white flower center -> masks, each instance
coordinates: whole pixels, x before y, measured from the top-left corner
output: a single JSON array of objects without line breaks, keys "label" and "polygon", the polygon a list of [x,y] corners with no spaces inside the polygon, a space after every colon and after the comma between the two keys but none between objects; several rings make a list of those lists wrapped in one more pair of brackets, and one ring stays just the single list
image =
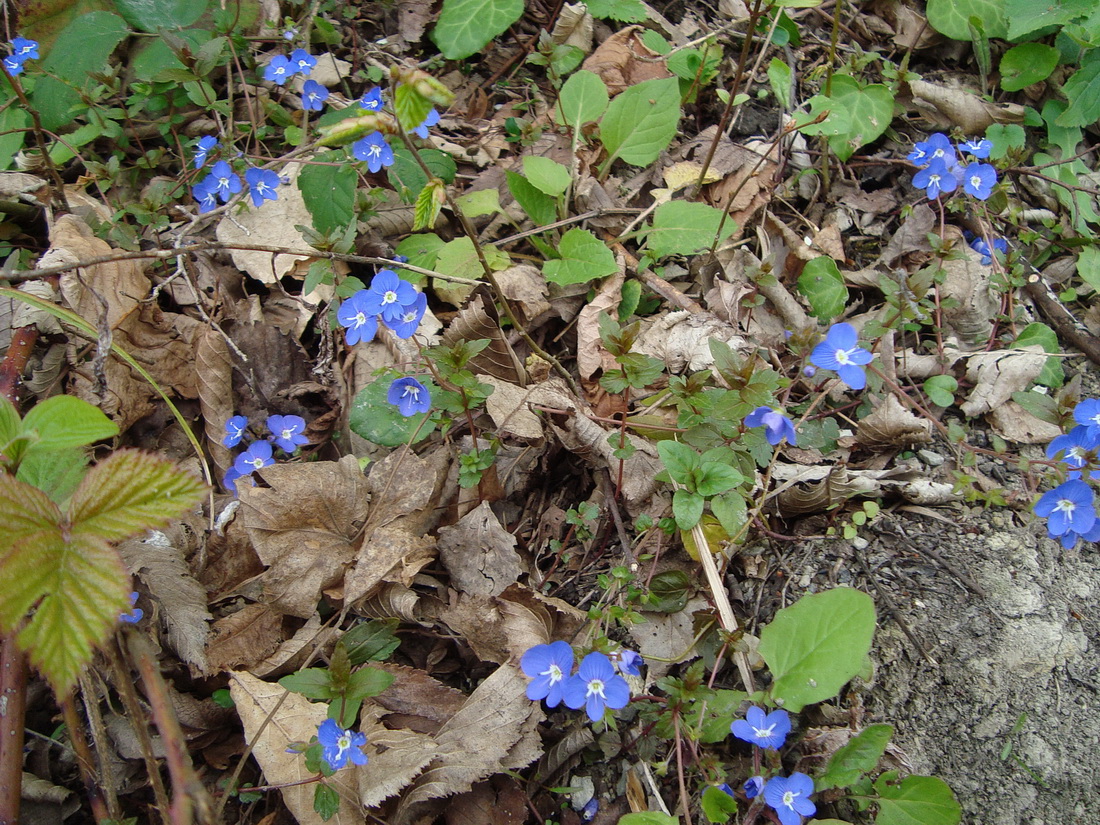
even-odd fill
[{"label": "white flower center", "polygon": [[979,188],[982,182],[980,177],[977,175],[973,175],[970,179],[971,186],[975,188]]},{"label": "white flower center", "polygon": [[368,154],[372,157],[376,157],[380,156],[381,150],[381,146],[376,144],[372,144],[368,150]]},{"label": "white flower center", "polygon": [[285,73],[285,67],[279,66],[280,67],[276,67],[275,72],[276,75],[281,75]]},{"label": "white flower center", "polygon": [[1083,463],[1085,456],[1085,449],[1079,446],[1073,446],[1067,452],[1067,459],[1071,458]]},{"label": "white flower center", "polygon": [[838,363],[843,366],[851,364],[850,358],[851,350],[836,349],[835,354],[835,358]]},{"label": "white flower center", "polygon": [[418,400],[420,389],[417,387],[410,384],[405,386],[402,396],[405,397],[411,396],[414,401]]},{"label": "white flower center", "polygon": [[546,671],[541,672],[540,675],[545,676],[549,676],[549,682],[551,685],[555,684],[563,678],[563,673],[559,665],[555,664],[551,664]]},{"label": "white flower center", "polygon": [[383,295],[382,299],[382,303],[385,305],[397,302],[397,296],[396,292],[392,290],[387,290]]},{"label": "white flower center", "polygon": [[1059,511],[1064,513],[1070,517],[1077,507],[1076,503],[1068,499],[1059,499],[1054,509],[1055,511]]},{"label": "white flower center", "polygon": [[766,738],[772,736],[776,725],[774,723],[767,728],[753,728],[755,735],[759,738]]},{"label": "white flower center", "polygon": [[939,158],[944,156],[944,151],[942,148],[938,148],[933,151],[931,158]]},{"label": "white flower center", "polygon": [[281,438],[285,440],[289,440],[294,434],[294,430],[290,428],[284,428],[281,433]]},{"label": "white flower center", "polygon": [[929,182],[931,186],[938,185],[941,179],[941,176],[937,174],[931,174]]},{"label": "white flower center", "polygon": [[605,682],[601,679],[593,679],[588,682],[586,695],[587,697],[596,696],[601,698],[605,698]]},{"label": "white flower center", "polygon": [[365,314],[362,312],[358,312],[354,318],[354,325],[357,327],[364,324],[367,320]]},{"label": "white flower center", "polygon": [[259,469],[263,467],[263,459],[258,457],[252,459],[244,462],[252,466],[256,469]]},{"label": "white flower center", "polygon": [[1100,413],[1094,415],[1090,420],[1096,425],[1100,426]]},{"label": "white flower center", "polygon": [[417,314],[415,310],[405,313],[402,317],[402,322],[407,323],[411,323],[416,320]]},{"label": "white flower center", "polygon": [[801,795],[789,790],[784,792],[782,799],[782,804],[787,807],[793,809],[794,800]]}]

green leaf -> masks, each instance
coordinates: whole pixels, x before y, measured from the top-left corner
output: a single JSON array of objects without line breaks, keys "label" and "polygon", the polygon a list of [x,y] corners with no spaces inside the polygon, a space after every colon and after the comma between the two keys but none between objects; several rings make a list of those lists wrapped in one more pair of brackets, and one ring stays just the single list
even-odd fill
[{"label": "green leaf", "polygon": [[743,496],[735,491],[727,494],[714,497],[710,502],[711,510],[727,534],[732,537],[739,534],[748,517],[747,505]]},{"label": "green leaf", "polygon": [[1049,395],[1033,390],[1023,392],[1016,392],[1012,394],[1012,399],[1028,412],[1043,421],[1056,426],[1061,426],[1060,419],[1056,402]]},{"label": "green leaf", "polygon": [[430,36],[448,60],[461,60],[480,52],[491,40],[503,33],[522,16],[524,7],[523,0],[444,0],[437,24]]},{"label": "green leaf", "polygon": [[385,661],[401,643],[394,631],[398,625],[397,619],[367,621],[348,630],[339,641],[345,648],[348,654],[350,664],[354,666],[370,661]]},{"label": "green leaf", "polygon": [[399,124],[404,131],[410,133],[424,122],[433,106],[432,101],[420,93],[415,84],[404,83],[397,86],[394,92],[394,109]]},{"label": "green leaf", "polygon": [[957,825],[961,820],[961,808],[950,787],[938,777],[920,776],[909,776],[897,783],[898,771],[892,771],[882,774],[873,785],[879,796],[877,801],[879,812],[875,821],[876,825]]},{"label": "green leaf", "polygon": [[417,231],[428,228],[433,227],[441,209],[445,197],[444,184],[439,178],[433,178],[418,194],[415,205],[413,230]]},{"label": "green leaf", "polygon": [[657,447],[659,455],[672,480],[677,483],[683,485],[691,483],[693,473],[700,465],[700,457],[692,448],[680,442],[668,440],[658,442]]},{"label": "green leaf", "polygon": [[1062,91],[1069,101],[1069,107],[1054,121],[1060,126],[1067,127],[1091,125],[1100,118],[1100,50],[1091,50],[1083,60],[1081,68],[1068,79],[1063,86]]},{"label": "green leaf", "polygon": [[506,171],[506,178],[509,190],[524,211],[537,226],[543,226],[553,223],[557,220],[557,208],[554,199],[537,188],[523,176],[511,171]]},{"label": "green leaf", "polygon": [[845,309],[849,295],[842,275],[833,259],[828,256],[819,256],[806,264],[798,280],[798,290],[807,300],[811,307],[811,314],[826,323],[839,316]]},{"label": "green leaf", "polygon": [[355,218],[355,191],[358,177],[354,168],[349,164],[340,162],[344,157],[341,152],[326,152],[316,156],[319,163],[304,165],[297,178],[297,185],[302,194],[305,205],[313,220],[313,228],[320,233],[327,234],[348,227]]},{"label": "green leaf", "polygon": [[646,166],[652,163],[669,144],[675,135],[680,116],[679,81],[675,78],[660,78],[646,81],[626,89],[612,100],[600,123],[600,139],[609,155],[602,168],[606,168],[617,158],[636,166]]},{"label": "green leaf", "polygon": [[933,403],[942,407],[950,407],[954,402],[954,394],[958,387],[957,379],[949,375],[937,375],[929,377],[923,384],[924,392]]},{"label": "green leaf", "polygon": [[558,101],[553,110],[555,121],[576,129],[587,122],[599,120],[607,108],[609,99],[607,88],[599,76],[591,72],[583,70],[572,75],[563,86],[560,92]]},{"label": "green leaf", "polygon": [[792,82],[792,71],[789,65],[778,58],[772,58],[767,73],[772,90],[780,104],[785,110],[789,110],[791,106]]},{"label": "green leaf", "polygon": [[[349,415],[349,427],[360,437],[384,447],[393,447],[410,442],[416,434],[412,443],[417,443],[428,437],[436,426],[428,419],[430,412],[421,413],[407,418],[402,416],[397,407],[387,401],[388,390],[394,379],[393,375],[380,377],[363,388],[354,398]],[[436,387],[423,377],[417,377],[434,396],[437,391]]]},{"label": "green leaf", "polygon": [[990,159],[1000,159],[1005,157],[1011,149],[1022,149],[1026,143],[1026,134],[1024,128],[1019,124],[993,124],[987,128],[985,136],[994,144],[990,155]]},{"label": "green leaf", "polygon": [[1039,3],[1032,0],[1001,0],[1008,23],[1006,37],[1012,41],[1018,41],[1024,37],[1040,30],[1055,26],[1062,26],[1094,10],[1095,6],[1094,0],[1045,0]]},{"label": "green leaf", "polygon": [[[476,279],[483,277],[484,272],[472,241],[467,237],[461,237],[442,245],[437,254],[436,267],[439,271],[465,278]],[[510,265],[510,260],[505,252],[494,246],[483,246],[483,252],[487,262],[494,271],[505,269]]]},{"label": "green leaf", "polygon": [[702,516],[704,504],[704,498],[696,493],[683,489],[679,489],[674,492],[673,499],[673,514],[679,529],[687,531],[698,524]]},{"label": "green leaf", "polygon": [[323,782],[316,785],[314,796],[314,811],[318,814],[322,821],[326,821],[330,819],[338,813],[340,806],[340,797],[336,789]]},{"label": "green leaf", "polygon": [[13,105],[0,110],[0,170],[6,170],[11,167],[14,157],[23,147],[25,139],[25,131],[30,125],[30,115],[22,108]]},{"label": "green leaf", "polygon": [[716,825],[728,822],[731,816],[737,813],[737,801],[727,793],[716,786],[710,785],[703,791],[701,805],[704,815],[709,823]]},{"label": "green leaf", "polygon": [[894,732],[893,726],[886,724],[875,724],[866,728],[835,752],[831,758],[825,773],[815,779],[815,791],[819,792],[831,788],[846,788],[856,782],[861,776],[874,770]]},{"label": "green leaf", "polygon": [[999,66],[1001,77],[1001,87],[1006,91],[1018,91],[1028,86],[1046,79],[1053,71],[1058,64],[1059,52],[1054,47],[1036,43],[1025,43],[1011,48],[1002,56]]},{"label": "green leaf", "polygon": [[472,218],[488,215],[494,215],[500,213],[499,193],[497,189],[486,188],[469,192],[456,198],[459,207],[466,216]]},{"label": "green leaf", "polygon": [[[723,225],[723,211],[701,203],[676,200],[661,204],[654,213],[653,226],[647,230],[646,239],[648,249],[657,259],[675,255],[687,255],[706,248],[730,235],[736,228],[736,222],[727,217]],[[721,225],[721,237],[717,237]]]},{"label": "green leaf", "polygon": [[676,613],[684,609],[687,603],[689,594],[693,589],[691,581],[684,571],[674,569],[665,571],[654,576],[650,582],[649,590],[650,600],[646,605],[645,609],[657,612],[670,613]]},{"label": "green leaf", "polygon": [[618,270],[613,253],[589,231],[577,228],[566,231],[557,249],[562,259],[548,261],[544,264],[543,271],[548,281],[564,286],[565,285],[585,283],[612,274]]},{"label": "green leaf", "polygon": [[307,668],[290,674],[279,679],[278,684],[289,691],[300,694],[311,700],[320,701],[326,701],[338,698],[339,694],[335,688],[330,671],[326,668]]},{"label": "green leaf", "polygon": [[618,821],[618,825],[679,825],[679,820],[669,815],[658,812],[641,812],[639,813],[632,813],[623,815]]},{"label": "green leaf", "polygon": [[114,452],[89,471],[73,494],[69,509],[69,518],[74,528],[111,541],[121,541],[143,530],[161,526],[201,500],[206,491],[205,484],[193,475],[180,469],[171,461],[153,454],[131,449],[122,449]]},{"label": "green leaf", "polygon": [[360,701],[365,698],[379,695],[391,686],[395,678],[392,674],[374,667],[365,666],[360,668],[352,673],[346,694],[348,699],[352,701]]},{"label": "green leaf", "polygon": [[39,68],[57,77],[39,77],[32,99],[40,114],[43,127],[54,131],[71,126],[73,118],[71,109],[80,104],[79,91],[92,83],[91,74],[106,71],[108,59],[119,43],[130,34],[123,18],[108,11],[94,11],[76,18],[59,35]]},{"label": "green leaf", "polygon": [[62,530],[62,512],[43,492],[6,474],[0,474],[0,518],[5,528],[0,538],[0,580],[5,581],[4,598],[0,600],[0,629],[9,634],[26,621],[16,641],[60,696],[71,690],[81,669],[91,660],[93,648],[105,642],[121,615],[129,609],[129,576],[119,555],[106,541],[76,529]]},{"label": "green leaf", "polygon": [[5,452],[8,444],[22,433],[23,427],[19,413],[11,402],[0,395],[0,452]]},{"label": "green leaf", "polygon": [[594,17],[602,19],[611,19],[621,22],[641,22],[646,20],[646,11],[644,5],[638,0],[589,0],[586,5],[590,14]]},{"label": "green leaf", "polygon": [[769,693],[775,703],[794,714],[803,707],[835,696],[847,681],[859,673],[868,654],[875,626],[875,609],[870,597],[858,590],[842,587],[806,596],[790,607],[780,610],[760,634],[759,651],[774,676]]},{"label": "green leaf", "polygon": [[[700,734],[700,741],[707,744],[712,744],[729,738],[731,723],[738,714],[739,707],[749,696],[744,691],[719,689],[715,691],[706,701],[701,723]],[[693,716],[692,725],[698,724]],[[701,701],[699,710],[703,710]]]},{"label": "green leaf", "polygon": [[[1041,346],[1046,353],[1060,354],[1061,348],[1056,334],[1053,329],[1042,323],[1035,322],[1029,325],[1021,331],[1015,342],[1015,346],[1020,347],[1037,344]],[[1035,379],[1036,383],[1053,388],[1061,387],[1066,382],[1061,358],[1052,357],[1047,359],[1040,373]],[[1088,247],[1083,253],[1094,248]]]},{"label": "green leaf", "polygon": [[561,164],[543,156],[525,156],[522,161],[524,174],[531,185],[548,195],[555,198],[564,195],[570,184],[571,179],[569,170]]},{"label": "green leaf", "polygon": [[16,477],[46,493],[54,502],[60,505],[68,499],[79,484],[85,474],[88,462],[86,451],[80,448],[45,450],[33,447],[26,452],[20,462]]},{"label": "green leaf", "polygon": [[38,434],[37,447],[44,449],[59,449],[84,446],[117,435],[119,431],[117,425],[98,408],[87,402],[72,396],[58,395],[41,402],[29,411],[23,421],[23,432]]},{"label": "green leaf", "polygon": [[[395,162],[386,170],[388,179],[406,203],[413,203],[416,196],[427,183],[428,178],[407,148],[401,145],[393,147]],[[447,154],[439,150],[431,149],[424,149],[419,152],[421,158],[434,175],[448,184],[453,183],[457,169],[454,160]]]},{"label": "green leaf", "polygon": [[980,20],[986,37],[1005,39],[1009,33],[1004,8],[1006,0],[928,0],[926,8],[928,23],[938,32],[952,39],[969,42],[971,38],[969,20],[972,15]]},{"label": "green leaf", "polygon": [[[171,77],[183,78],[188,82],[196,79],[195,72],[187,69],[170,47],[166,41],[160,38],[144,38],[137,44],[130,66],[138,79],[149,81],[155,80],[169,82]],[[198,52],[203,45],[212,40],[213,34],[208,31],[191,29],[179,32],[177,36],[189,44],[194,52]]]},{"label": "green leaf", "polygon": [[715,462],[704,462],[696,473],[696,482],[695,491],[703,496],[708,497],[723,493],[739,485],[745,481],[744,476],[733,467]]},{"label": "green leaf", "polygon": [[114,0],[115,7],[127,22],[134,27],[146,32],[155,33],[161,28],[171,29],[185,28],[193,24],[205,13],[209,0]]},{"label": "green leaf", "polygon": [[[395,252],[408,258],[408,263],[426,269],[434,270],[439,251],[446,243],[434,233],[421,233],[410,236],[397,245]],[[414,273],[407,273],[411,281],[418,282],[424,276]]]}]

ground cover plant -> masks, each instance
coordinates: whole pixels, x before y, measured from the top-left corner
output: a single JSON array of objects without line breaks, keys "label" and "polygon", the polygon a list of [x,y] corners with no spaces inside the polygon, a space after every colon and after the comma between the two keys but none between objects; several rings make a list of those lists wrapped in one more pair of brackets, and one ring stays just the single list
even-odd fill
[{"label": "ground cover plant", "polygon": [[[1074,757],[1100,730],[1094,699],[1100,437],[1098,188],[1093,145],[1100,113],[1100,17],[1082,4],[987,0],[867,5],[791,0],[659,5],[613,0],[574,6],[494,0],[360,4],[185,0],[55,0],[6,13],[0,120],[6,358],[0,363],[1,581],[0,821],[23,815],[70,822],[727,823],[926,825],[1095,817],[1100,790]],[[1024,575],[973,548],[919,540],[985,520],[1015,524],[1067,597],[1037,605]],[[943,593],[903,572],[920,547],[931,570],[978,604],[1013,656],[971,655],[947,645],[961,614],[918,618]],[[987,705],[981,684],[1017,686]],[[957,686],[970,688],[974,714],[962,718]]]}]

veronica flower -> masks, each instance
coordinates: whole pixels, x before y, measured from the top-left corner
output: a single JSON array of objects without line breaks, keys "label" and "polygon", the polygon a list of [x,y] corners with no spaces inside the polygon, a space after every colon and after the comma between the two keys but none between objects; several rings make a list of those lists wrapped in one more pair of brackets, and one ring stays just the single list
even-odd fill
[{"label": "veronica flower", "polygon": [[357,141],[352,146],[352,153],[357,159],[367,162],[368,168],[372,173],[377,173],[383,168],[392,165],[395,159],[393,151],[381,133],[376,131]]},{"label": "veronica flower", "polygon": [[245,178],[250,188],[250,195],[254,206],[258,207],[262,205],[265,200],[274,200],[278,198],[277,188],[280,184],[280,178],[274,171],[252,167],[245,172]]},{"label": "veronica flower", "polygon": [[575,710],[584,707],[590,720],[594,722],[601,720],[607,708],[616,709],[622,708],[629,702],[630,690],[625,680],[615,670],[607,656],[597,651],[587,655],[581,663],[576,674],[569,679],[565,686],[563,697],[565,705]]},{"label": "veronica flower", "polygon": [[931,200],[935,200],[942,193],[950,193],[958,187],[958,181],[953,172],[941,158],[935,158],[927,166],[916,173],[913,178],[913,185],[918,188],[925,189],[927,197]]},{"label": "veronica flower", "polygon": [[238,445],[244,436],[248,423],[248,419],[244,416],[238,415],[230,418],[226,421],[225,428],[227,434],[223,440],[224,447],[232,448]]},{"label": "veronica flower", "polygon": [[574,653],[572,647],[564,641],[556,641],[549,644],[536,645],[525,652],[520,662],[521,669],[527,676],[532,678],[527,687],[526,696],[533,701],[545,700],[548,707],[553,708],[558,706],[562,701],[565,682],[571,676],[574,663]]},{"label": "veronica flower", "polygon": [[427,139],[429,136],[429,127],[439,124],[440,116],[436,110],[432,108],[422,123],[412,130],[415,134],[422,139]]},{"label": "veronica flower", "polygon": [[793,422],[783,414],[767,406],[761,406],[749,413],[744,420],[744,426],[751,428],[764,426],[766,438],[769,444],[776,446],[785,438],[792,446],[796,445],[796,433]]},{"label": "veronica flower", "polygon": [[375,87],[368,92],[364,93],[360,99],[358,104],[360,108],[370,111],[381,111],[384,104],[381,88]]},{"label": "veronica flower", "polygon": [[337,312],[337,320],[346,330],[345,337],[346,343],[350,346],[361,342],[368,343],[373,339],[377,331],[378,323],[377,312],[370,312],[371,300],[366,289],[361,289],[349,298],[342,302]]},{"label": "veronica flower", "polygon": [[983,138],[978,140],[971,140],[961,143],[958,148],[962,151],[980,159],[985,159],[989,157],[993,147],[992,141]]},{"label": "veronica flower", "polygon": [[218,140],[216,136],[204,136],[199,139],[196,148],[194,158],[194,168],[199,169],[204,165],[207,159],[208,153],[218,145]]},{"label": "veronica flower", "polygon": [[980,200],[985,200],[989,198],[997,181],[996,171],[992,165],[983,163],[971,163],[961,171],[961,175],[963,183],[963,188],[966,193]]},{"label": "veronica flower", "polygon": [[302,97],[302,108],[308,111],[321,111],[325,100],[329,97],[330,92],[326,87],[314,80],[310,79],[303,84]]},{"label": "veronica flower", "polygon": [[431,398],[428,388],[412,377],[403,377],[395,380],[391,385],[387,394],[387,401],[397,407],[402,416],[408,417],[431,410]]},{"label": "veronica flower", "polygon": [[410,304],[403,307],[400,315],[395,320],[386,320],[387,324],[397,337],[404,339],[410,338],[415,333],[419,326],[427,307],[427,299],[425,293],[417,293],[416,299]]},{"label": "veronica flower", "polygon": [[307,423],[300,416],[292,415],[283,416],[279,415],[272,415],[266,420],[266,425],[273,437],[274,443],[286,452],[291,454],[296,453],[300,445],[309,444],[309,440],[303,433]]},{"label": "veronica flower", "polygon": [[763,748],[778,750],[784,743],[787,735],[792,728],[788,711],[779,709],[767,714],[759,707],[753,706],[748,709],[744,720],[735,720],[731,725],[731,733],[737,738]]},{"label": "veronica flower", "polygon": [[1035,514],[1048,519],[1048,532],[1051,537],[1059,537],[1069,532],[1081,535],[1088,533],[1092,530],[1096,521],[1092,489],[1084,480],[1074,479],[1066,482],[1042,495],[1034,507]]},{"label": "veronica flower", "polygon": [[366,734],[342,728],[334,719],[328,718],[318,728],[317,738],[322,747],[322,760],[334,771],[344,767],[350,762],[355,765],[367,765],[368,757],[362,750],[367,741]]},{"label": "veronica flower", "polygon": [[274,82],[278,85],[284,85],[289,78],[295,73],[288,58],[282,55],[276,55],[265,68],[263,74],[264,79],[270,82]]},{"label": "veronica flower", "polygon": [[818,367],[835,371],[843,382],[853,389],[860,390],[866,386],[866,376],[861,366],[869,364],[873,357],[869,351],[858,347],[858,334],[852,325],[845,323],[839,323],[830,328],[824,341],[816,346],[810,356],[810,361]]},{"label": "veronica flower", "polygon": [[813,780],[805,773],[795,772],[789,777],[775,776],[768,780],[763,789],[766,804],[775,810],[782,825],[800,825],[804,816],[809,817],[815,814],[816,806],[809,798],[814,789]]}]

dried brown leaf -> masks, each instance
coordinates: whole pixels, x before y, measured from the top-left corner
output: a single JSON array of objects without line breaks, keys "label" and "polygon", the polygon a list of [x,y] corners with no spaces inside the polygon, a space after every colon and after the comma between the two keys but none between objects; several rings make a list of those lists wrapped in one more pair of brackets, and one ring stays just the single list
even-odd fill
[{"label": "dried brown leaf", "polygon": [[460,710],[467,700],[467,696],[459,690],[446,685],[419,669],[390,663],[380,663],[373,665],[393,675],[394,681],[387,690],[372,700],[388,713],[402,716],[405,726],[419,732],[433,735]]},{"label": "dried brown leaf", "polygon": [[371,467],[367,482],[373,508],[377,514],[375,521],[380,527],[426,507],[432,499],[432,494],[439,482],[437,476],[443,468],[435,467],[404,445],[392,451],[381,461],[374,463]]},{"label": "dried brown leaf", "polygon": [[436,558],[435,540],[428,536],[416,535],[394,524],[371,531],[359,550],[354,567],[346,574],[344,598],[349,604],[371,595],[385,582],[396,582],[409,586],[417,572]]},{"label": "dried brown leaf", "polygon": [[166,623],[168,642],[182,660],[204,675],[209,672],[205,648],[210,631],[209,624],[212,618],[208,610],[205,589],[192,577],[183,548],[175,546],[167,534],[159,531],[149,531],[145,537],[132,539],[122,543],[118,548],[130,570],[138,575],[158,602]]},{"label": "dried brown leaf", "polygon": [[222,478],[233,463],[233,455],[223,442],[226,435],[225,422],[234,415],[234,400],[232,390],[232,362],[227,341],[220,332],[211,328],[195,337],[195,365],[199,401],[203,418],[208,452],[218,470],[217,477]]},{"label": "dried brown leaf", "polygon": [[355,457],[347,456],[339,461],[270,466],[259,472],[271,488],[240,488],[241,509],[238,516],[248,531],[259,558],[269,567],[263,576],[265,597],[271,604],[292,615],[307,618],[313,614],[323,590],[342,582],[346,570],[357,557],[368,508],[367,483]]},{"label": "dried brown leaf", "polygon": [[1010,401],[1012,393],[1024,391],[1036,378],[1046,362],[1046,356],[1040,346],[1033,345],[1016,350],[974,354],[967,359],[967,379],[975,384],[967,400],[959,406],[967,417],[977,417]]},{"label": "dried brown leaf", "polygon": [[446,825],[523,825],[527,819],[526,795],[513,777],[501,776],[488,781],[477,783],[472,790],[453,799],[448,803],[445,813]]},{"label": "dried brown leaf", "polygon": [[972,92],[921,80],[913,80],[908,84],[912,94],[912,107],[918,110],[938,128],[946,129],[954,127],[969,135],[982,135],[991,124],[1023,123],[1025,106],[1013,103],[993,103]]},{"label": "dried brown leaf", "polygon": [[274,653],[249,668],[257,676],[267,679],[280,677],[306,666],[315,653],[330,649],[334,643],[338,633],[337,629],[322,622],[319,616],[314,615],[288,639],[282,642]]},{"label": "dried brown leaf", "polygon": [[631,25],[617,32],[607,39],[583,62],[582,69],[595,73],[604,81],[610,95],[614,96],[629,87],[647,80],[672,76],[665,66],[664,62],[652,60],[657,54],[644,45],[641,36],[644,30],[641,26]]},{"label": "dried brown leaf", "polygon": [[577,322],[577,367],[580,377],[585,380],[593,378],[600,370],[607,371],[619,367],[614,358],[603,346],[599,333],[598,318],[603,313],[616,313],[621,300],[625,271],[622,266],[601,284],[595,296],[581,309]]},{"label": "dried brown leaf", "polygon": [[[313,808],[314,784],[306,781],[314,775],[306,769],[304,757],[298,753],[288,753],[287,748],[294,742],[309,741],[326,717],[326,705],[312,702],[299,694],[289,693],[280,685],[263,681],[246,672],[233,672],[230,679],[230,690],[245,731],[245,736],[268,784],[289,785],[282,790],[283,800],[300,825],[320,825],[324,821]],[[327,821],[328,825],[358,825],[366,820],[357,802],[357,772],[362,768],[351,766],[337,772],[326,781],[342,797],[337,813]]]},{"label": "dried brown leaf", "polygon": [[883,401],[869,414],[860,420],[856,436],[857,441],[865,446],[874,447],[899,447],[928,442],[931,438],[932,422],[920,417],[903,407],[894,395],[887,395]]},{"label": "dried brown leaf", "polygon": [[484,500],[479,506],[464,516],[455,525],[439,529],[438,547],[441,559],[451,575],[451,579],[455,587],[467,593],[490,596],[498,595],[518,579],[524,568],[515,549],[517,539],[502,526],[488,503]]},{"label": "dried brown leaf", "polygon": [[404,729],[389,729],[379,721],[382,711],[376,706],[369,702],[364,704],[361,729],[367,736],[370,753],[367,765],[357,769],[357,775],[360,805],[368,808],[376,806],[386,799],[405,789],[436,756],[439,745],[431,735]]},{"label": "dried brown leaf", "polygon": [[1038,444],[1047,444],[1054,438],[1062,434],[1062,429],[1031,414],[1014,401],[1010,400],[996,407],[987,414],[986,419],[994,431],[1006,439],[1017,443]]},{"label": "dried brown leaf", "polygon": [[469,367],[473,372],[490,375],[522,386],[526,384],[526,369],[507,341],[500,327],[500,322],[492,301],[486,298],[486,293],[479,288],[451,322],[444,333],[442,339],[444,345],[452,345],[461,341],[488,339],[490,344],[469,362]]},{"label": "dried brown leaf", "polygon": [[241,667],[251,667],[275,651],[283,640],[283,615],[265,604],[249,604],[237,612],[216,621],[212,629],[212,636],[207,649],[207,659],[210,672],[214,673]]}]

